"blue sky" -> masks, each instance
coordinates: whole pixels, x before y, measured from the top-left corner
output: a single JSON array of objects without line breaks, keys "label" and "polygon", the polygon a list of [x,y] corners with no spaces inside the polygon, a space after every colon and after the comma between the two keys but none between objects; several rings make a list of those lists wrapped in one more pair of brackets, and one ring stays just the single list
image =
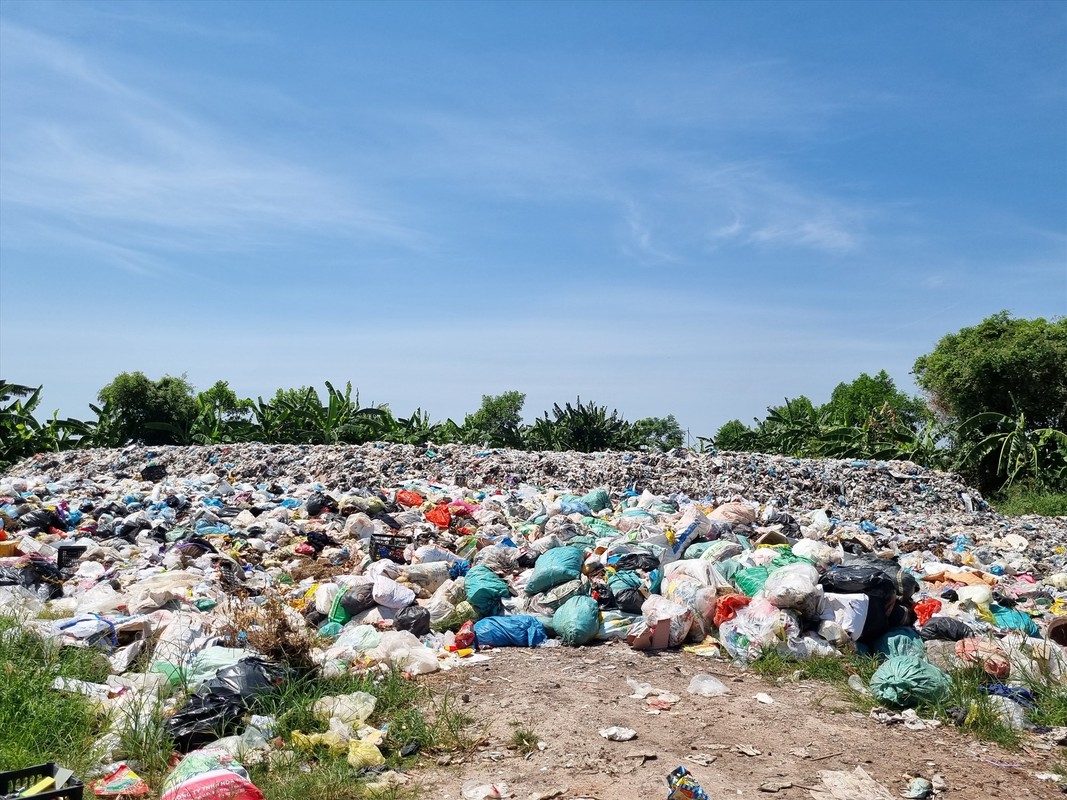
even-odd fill
[{"label": "blue sky", "polygon": [[99,388],[121,371],[186,375],[201,389],[222,377],[242,396],[268,395],[276,388],[352,380],[363,400],[460,419],[487,393],[526,391],[528,417],[577,395],[616,407],[629,419],[672,413],[696,436],[802,393],[823,402],[836,383],[884,368],[911,391],[910,365],[942,336],[1005,308],[1023,317],[1067,315],[1067,5],[1060,3],[224,3],[6,3],[0,7],[0,366],[6,380],[45,387],[44,407],[84,418]]}]

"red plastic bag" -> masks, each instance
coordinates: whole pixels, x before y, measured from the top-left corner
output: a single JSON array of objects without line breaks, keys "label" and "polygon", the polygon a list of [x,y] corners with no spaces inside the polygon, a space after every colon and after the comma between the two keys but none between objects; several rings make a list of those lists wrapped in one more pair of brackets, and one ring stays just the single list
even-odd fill
[{"label": "red plastic bag", "polygon": [[476,638],[472,621],[466,621],[460,628],[455,637],[455,645],[457,649],[464,649],[472,647]]},{"label": "red plastic bag", "polygon": [[452,518],[448,506],[444,504],[440,504],[426,514],[426,520],[432,523],[442,529],[446,529],[450,526]]},{"label": "red plastic bag", "polygon": [[942,602],[935,598],[927,598],[919,602],[914,605],[914,610],[920,625],[924,625],[931,617],[942,609]]},{"label": "red plastic bag", "polygon": [[753,598],[740,594],[731,594],[717,598],[713,621],[716,628],[720,627],[722,624],[735,618],[739,610],[749,605]]},{"label": "red plastic bag", "polygon": [[396,502],[400,505],[407,507],[414,507],[421,506],[424,501],[422,496],[415,492],[407,490],[403,490],[397,493]]}]

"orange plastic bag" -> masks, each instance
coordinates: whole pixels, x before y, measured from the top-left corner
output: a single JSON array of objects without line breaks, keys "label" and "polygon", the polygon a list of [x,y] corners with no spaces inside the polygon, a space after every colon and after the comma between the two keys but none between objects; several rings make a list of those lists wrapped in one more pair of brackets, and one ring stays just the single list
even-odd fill
[{"label": "orange plastic bag", "polygon": [[407,490],[403,490],[397,493],[396,502],[400,505],[407,507],[415,507],[419,506],[424,502],[424,498],[416,492]]},{"label": "orange plastic bag", "polygon": [[452,518],[448,506],[444,504],[440,504],[426,514],[425,516],[427,520],[442,529],[446,529],[450,526]]},{"label": "orange plastic bag", "polygon": [[942,609],[942,602],[935,598],[927,598],[922,600],[914,605],[914,610],[920,625],[924,625],[931,617]]},{"label": "orange plastic bag", "polygon": [[713,622],[716,628],[720,627],[724,623],[734,619],[740,609],[745,607],[751,602],[752,598],[739,594],[730,594],[718,598],[715,607]]}]

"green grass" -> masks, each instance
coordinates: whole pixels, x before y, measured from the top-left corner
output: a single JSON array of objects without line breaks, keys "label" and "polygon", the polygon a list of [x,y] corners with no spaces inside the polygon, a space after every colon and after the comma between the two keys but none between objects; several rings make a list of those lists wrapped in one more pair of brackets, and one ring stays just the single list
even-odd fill
[{"label": "green grass", "polygon": [[[996,704],[980,687],[993,681],[978,667],[957,668],[950,672],[951,686],[947,696],[942,702],[920,704],[915,708],[920,717],[937,719],[947,726],[956,726],[981,740],[995,742],[1009,749],[1017,749],[1022,743],[1022,732],[1011,727],[998,712]],[[751,666],[752,671],[768,679],[775,679],[799,672],[801,677],[825,682],[841,689],[845,698],[859,709],[868,710],[880,704],[873,696],[853,691],[847,684],[850,675],[859,675],[866,686],[879,664],[878,660],[870,656],[820,657],[801,662],[769,648]],[[1047,676],[1015,676],[1034,694],[1036,707],[1027,717],[1032,723],[1039,726],[1055,727],[1067,725],[1067,685],[1062,685]],[[956,709],[963,709],[963,722],[959,725]]]},{"label": "green grass", "polygon": [[1021,486],[1013,486],[989,499],[994,508],[1001,514],[1008,516],[1017,516],[1034,514],[1045,516],[1060,516],[1067,515],[1067,493],[1044,492]]},{"label": "green grass", "polygon": [[56,691],[51,688],[54,678],[60,676],[96,682],[107,676],[107,660],[98,652],[69,648],[57,651],[32,634],[26,632],[12,619],[0,616],[0,770],[16,769],[52,760],[78,772],[83,772],[96,762],[99,738],[107,722],[84,696]]},{"label": "green grass", "polygon": [[511,724],[513,731],[510,741],[510,747],[514,749],[520,754],[525,755],[535,752],[538,748],[539,736],[531,729],[525,726],[520,722],[514,720]]}]

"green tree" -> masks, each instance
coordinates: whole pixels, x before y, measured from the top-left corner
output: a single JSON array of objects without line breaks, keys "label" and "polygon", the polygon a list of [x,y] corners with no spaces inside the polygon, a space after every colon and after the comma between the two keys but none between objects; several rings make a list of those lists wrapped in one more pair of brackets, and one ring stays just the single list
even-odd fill
[{"label": "green tree", "polygon": [[753,445],[754,431],[739,420],[735,419],[726,423],[719,428],[712,440],[715,447],[722,450],[738,452],[750,450]]},{"label": "green tree", "polygon": [[663,452],[682,446],[684,439],[684,433],[673,414],[665,418],[655,417],[642,418],[633,423],[632,430],[632,446],[637,449],[644,449],[657,450]]},{"label": "green tree", "polygon": [[198,411],[193,388],[184,375],[177,377],[166,375],[157,381],[150,380],[141,371],[131,373],[123,372],[99,391],[98,400],[110,408],[117,422],[115,437],[119,443],[138,442],[151,445],[176,444],[182,439],[174,430],[151,427],[149,423],[168,426],[181,430],[187,429]]},{"label": "green tree", "polygon": [[943,337],[930,354],[918,357],[913,368],[917,382],[927,393],[934,408],[945,417],[961,423],[987,411],[1012,417],[1022,413],[1033,428],[1067,429],[1067,316],[1054,319],[1016,319],[1004,310],[975,325]]},{"label": "green tree", "polygon": [[493,447],[507,447],[518,448],[522,446],[522,424],[521,413],[526,397],[524,393],[512,390],[496,396],[483,395],[481,405],[477,411],[465,417],[462,427],[462,439],[467,443]]},{"label": "green tree", "polygon": [[928,415],[925,403],[919,398],[911,396],[897,389],[893,380],[884,369],[873,376],[863,373],[850,383],[841,383],[833,390],[829,402],[822,407],[837,423],[847,425],[861,425],[875,415],[892,412],[897,422],[912,428],[918,427]]},{"label": "green tree", "polygon": [[632,446],[633,436],[632,424],[628,422],[614,409],[609,415],[605,406],[598,406],[594,402],[582,403],[579,397],[574,407],[568,401],[563,408],[554,403],[552,410],[552,419],[547,411],[528,430],[528,446],[532,449],[574,450],[580,452],[590,452],[627,449]]}]

